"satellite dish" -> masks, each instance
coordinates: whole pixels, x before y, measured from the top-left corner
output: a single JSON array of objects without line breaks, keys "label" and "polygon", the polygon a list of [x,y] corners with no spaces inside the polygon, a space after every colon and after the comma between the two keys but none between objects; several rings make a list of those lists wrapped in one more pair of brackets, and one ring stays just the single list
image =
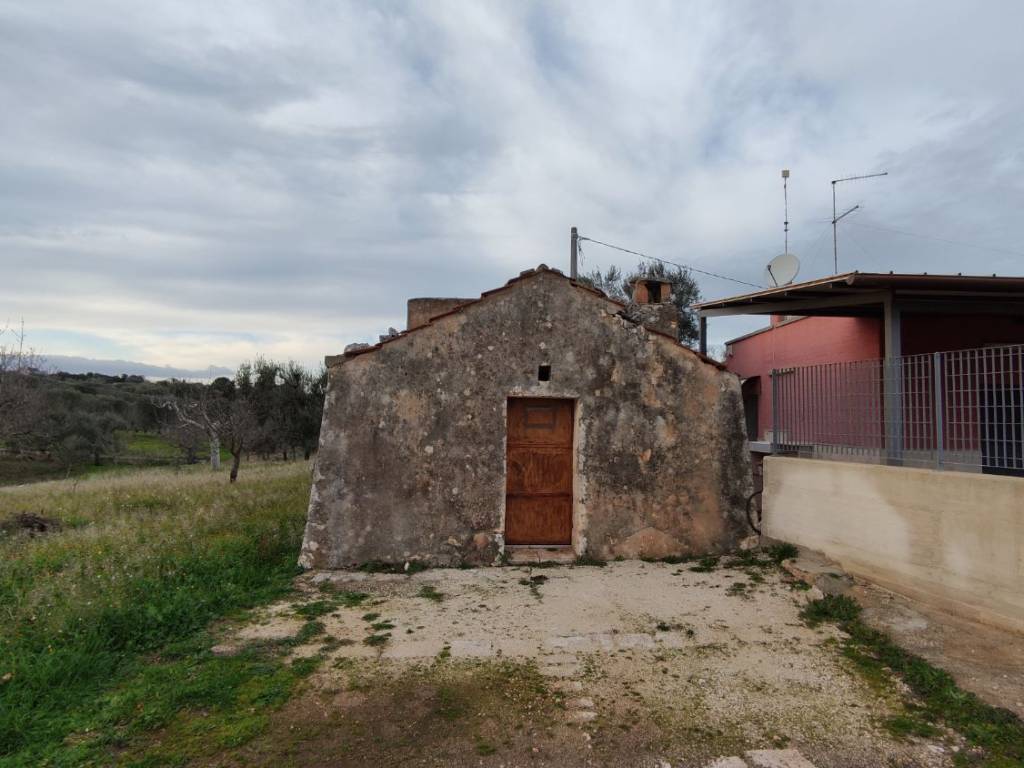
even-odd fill
[{"label": "satellite dish", "polygon": [[791,284],[797,276],[800,264],[798,259],[794,254],[784,253],[771,260],[765,269],[764,282],[769,288]]}]

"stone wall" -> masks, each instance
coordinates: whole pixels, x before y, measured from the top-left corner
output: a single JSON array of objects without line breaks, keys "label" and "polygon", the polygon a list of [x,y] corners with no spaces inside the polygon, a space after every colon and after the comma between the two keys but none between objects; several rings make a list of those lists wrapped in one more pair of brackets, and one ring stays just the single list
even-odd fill
[{"label": "stone wall", "polygon": [[[493,562],[503,548],[507,398],[515,396],[573,398],[576,402],[573,546],[578,553],[601,558],[696,554],[730,549],[743,530],[743,507],[751,485],[737,378],[667,338],[619,315],[622,307],[549,271],[539,271],[412,333],[332,365],[301,565],[334,569],[372,560],[399,562],[417,558],[437,564]],[[550,381],[538,381],[538,366],[551,365]]]},{"label": "stone wall", "polygon": [[407,321],[406,328],[411,329],[427,323],[431,318],[442,314],[464,304],[474,301],[474,299],[464,298],[414,298],[407,301]]},{"label": "stone wall", "polygon": [[764,461],[763,530],[765,535],[820,551],[852,573],[896,591],[981,621],[1024,632],[1024,479],[977,474],[769,456]]}]

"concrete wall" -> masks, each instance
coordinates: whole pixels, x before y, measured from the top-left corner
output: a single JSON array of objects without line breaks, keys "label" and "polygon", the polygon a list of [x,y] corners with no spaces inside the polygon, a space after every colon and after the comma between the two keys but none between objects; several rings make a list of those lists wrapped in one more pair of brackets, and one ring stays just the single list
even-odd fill
[{"label": "concrete wall", "polygon": [[1024,480],[995,476],[768,456],[764,464],[764,535],[820,551],[851,572],[896,591],[985,622],[1024,631]]},{"label": "concrete wall", "polygon": [[[507,399],[512,396],[573,398],[576,403],[573,545],[578,553],[603,558],[716,552],[731,548],[743,530],[743,509],[751,485],[737,378],[672,340],[622,316],[622,307],[549,271],[537,271],[457,311],[379,347],[331,366],[305,539],[300,562],[306,567],[341,567],[377,559],[395,562],[416,558],[439,564],[492,562],[501,550],[504,527]],[[538,381],[538,366],[551,365],[550,381]]]}]

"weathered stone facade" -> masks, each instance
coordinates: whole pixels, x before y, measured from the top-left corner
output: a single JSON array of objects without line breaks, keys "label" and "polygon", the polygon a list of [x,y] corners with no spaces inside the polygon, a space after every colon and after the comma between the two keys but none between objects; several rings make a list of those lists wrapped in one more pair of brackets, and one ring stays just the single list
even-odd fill
[{"label": "weathered stone facade", "polygon": [[[502,554],[506,481],[506,408],[509,397],[572,398],[575,402],[572,545],[577,553],[603,559],[709,553],[730,549],[742,532],[743,507],[751,484],[738,379],[718,365],[624,315],[622,305],[543,266],[464,306],[377,346],[329,359],[329,382],[301,562],[307,568],[339,568],[374,560],[401,562],[416,559],[438,564],[492,563]],[[550,381],[537,380],[541,365],[550,366]]]}]

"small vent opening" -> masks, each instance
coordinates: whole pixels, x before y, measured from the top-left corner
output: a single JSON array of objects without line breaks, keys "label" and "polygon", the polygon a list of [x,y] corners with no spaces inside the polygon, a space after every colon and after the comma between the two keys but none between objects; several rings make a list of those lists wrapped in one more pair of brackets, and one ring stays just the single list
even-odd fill
[{"label": "small vent opening", "polygon": [[540,365],[538,368],[538,372],[537,376],[538,380],[543,382],[550,381],[551,373],[551,365]]}]

